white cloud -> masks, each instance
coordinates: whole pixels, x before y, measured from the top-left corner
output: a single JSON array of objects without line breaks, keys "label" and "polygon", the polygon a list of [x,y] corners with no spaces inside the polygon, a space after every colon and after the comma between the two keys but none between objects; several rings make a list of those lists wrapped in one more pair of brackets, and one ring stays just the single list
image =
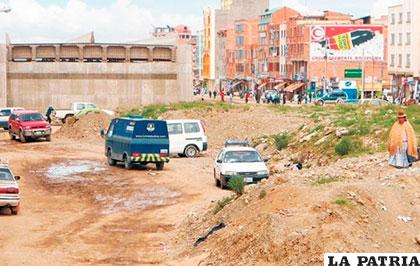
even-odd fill
[{"label": "white cloud", "polygon": [[0,13],[0,32],[8,32],[11,37],[12,42],[61,42],[69,40],[91,31],[95,31],[95,37],[98,42],[124,42],[148,38],[153,25],[170,25],[185,24],[197,29],[201,26],[202,16],[181,16],[169,13],[155,12],[151,10],[143,8],[131,3],[131,0],[116,0],[113,4],[103,8],[94,8],[90,7],[82,0],[69,0],[64,7],[56,5],[44,6],[40,4],[37,0],[12,0],[11,3],[12,11],[9,13]]},{"label": "white cloud", "polygon": [[384,15],[387,15],[388,13],[388,7],[394,5],[398,4],[402,1],[398,0],[376,0],[373,6],[371,14],[374,17],[378,18]]}]

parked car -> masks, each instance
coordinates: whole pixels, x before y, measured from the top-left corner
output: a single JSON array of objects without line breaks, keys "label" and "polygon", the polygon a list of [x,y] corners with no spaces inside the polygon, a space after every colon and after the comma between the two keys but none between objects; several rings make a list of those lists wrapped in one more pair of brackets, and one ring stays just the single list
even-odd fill
[{"label": "parked car", "polygon": [[109,165],[114,166],[119,162],[124,162],[125,169],[132,169],[134,164],[146,165],[150,163],[156,164],[157,170],[162,170],[165,163],[169,162],[169,140],[167,124],[165,121],[144,119],[139,117],[129,117],[127,118],[117,118],[112,120],[107,131],[101,130],[101,136],[105,138],[105,153]]},{"label": "parked car", "polygon": [[200,152],[205,152],[208,148],[208,139],[206,133],[206,128],[203,122],[199,120],[167,120],[168,131],[169,135],[170,145],[170,154],[177,154],[182,157],[184,156],[192,158],[198,156]]},{"label": "parked car", "polygon": [[8,165],[0,162],[0,208],[10,208],[12,214],[17,215],[19,210],[20,200],[20,195],[19,186],[17,181],[20,180],[20,176],[15,176],[12,172]]},{"label": "parked car", "polygon": [[221,187],[222,189],[226,188],[229,181],[232,177],[239,176],[243,177],[246,184],[255,183],[260,181],[269,177],[269,172],[265,163],[267,160],[263,159],[256,149],[249,147],[247,142],[226,141],[224,148],[217,155],[214,165],[214,177],[216,185]]},{"label": "parked car", "polygon": [[44,138],[48,141],[51,141],[51,136],[52,130],[50,124],[46,120],[43,114],[36,111],[32,111],[20,110],[12,113],[9,119],[9,129],[8,127],[10,138],[13,140],[19,138],[22,143],[24,143],[29,139],[37,139]]},{"label": "parked car", "polygon": [[[65,123],[68,118],[76,115],[80,112],[86,109],[99,109],[94,103],[82,102],[74,102],[76,103],[72,103],[70,109],[61,109],[55,110],[56,114],[55,113],[55,117]],[[113,116],[116,114],[112,111],[106,110],[100,110],[107,114],[111,116]]]},{"label": "parked car", "polygon": [[347,100],[347,95],[344,91],[340,90],[336,90],[329,94],[323,96],[315,101],[315,104],[318,105],[322,105],[330,103],[345,103]]},{"label": "parked car", "polygon": [[381,99],[377,99],[373,98],[375,99],[364,99],[360,100],[360,104],[362,105],[366,105],[381,106],[391,105],[391,103],[387,101]]},{"label": "parked car", "polygon": [[4,130],[8,130],[8,121],[11,114],[12,113],[15,111],[21,110],[25,110],[23,108],[17,107],[12,107],[10,108],[1,108],[0,111],[0,128],[3,128]]}]

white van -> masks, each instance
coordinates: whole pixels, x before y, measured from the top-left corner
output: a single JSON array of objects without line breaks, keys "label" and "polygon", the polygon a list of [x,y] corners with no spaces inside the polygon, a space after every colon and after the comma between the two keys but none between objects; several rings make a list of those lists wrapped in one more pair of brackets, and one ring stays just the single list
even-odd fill
[{"label": "white van", "polygon": [[208,142],[205,125],[199,120],[167,120],[168,131],[170,143],[170,154],[177,154],[182,157],[186,156],[190,158],[197,157],[199,153],[208,150]]}]

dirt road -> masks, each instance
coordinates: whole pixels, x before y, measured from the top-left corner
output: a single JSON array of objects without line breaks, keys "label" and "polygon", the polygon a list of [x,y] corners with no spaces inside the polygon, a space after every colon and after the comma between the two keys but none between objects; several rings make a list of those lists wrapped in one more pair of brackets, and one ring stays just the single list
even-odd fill
[{"label": "dirt road", "polygon": [[255,116],[250,120],[249,112],[233,111],[228,114],[216,111],[205,117],[196,117],[200,114],[189,113],[183,114],[179,113],[168,115],[172,117],[192,117],[204,119],[209,129],[210,147],[208,153],[196,159],[175,158],[160,172],[147,168],[128,171],[120,167],[107,167],[103,153],[103,144],[101,140],[88,142],[73,141],[64,138],[55,139],[51,142],[35,142],[23,144],[9,140],[6,132],[0,132],[1,158],[7,158],[15,174],[22,177],[20,184],[22,201],[19,215],[11,216],[5,211],[0,216],[0,249],[3,265],[134,265],[163,264],[167,265],[184,264],[183,258],[175,258],[175,248],[171,240],[176,233],[176,229],[189,213],[207,208],[211,202],[231,193],[214,187],[212,161],[215,153],[225,138],[234,137],[242,138],[274,133],[298,127],[303,121],[292,117],[294,124],[285,119],[280,123],[269,123],[279,116],[261,107],[251,110]]}]

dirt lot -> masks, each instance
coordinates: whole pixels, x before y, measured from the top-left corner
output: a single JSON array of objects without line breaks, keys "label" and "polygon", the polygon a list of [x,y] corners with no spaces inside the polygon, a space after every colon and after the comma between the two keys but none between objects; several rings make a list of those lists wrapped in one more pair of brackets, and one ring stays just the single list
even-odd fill
[{"label": "dirt lot", "polygon": [[152,264],[179,265],[196,265],[202,257],[183,253],[193,235],[185,239],[185,243],[179,243],[179,233],[185,229],[185,221],[191,214],[204,212],[214,201],[232,193],[215,188],[212,173],[213,156],[226,138],[248,138],[297,128],[305,121],[301,118],[287,117],[272,113],[265,108],[253,107],[248,111],[234,110],[227,113],[221,111],[204,114],[199,112],[171,113],[165,117],[181,118],[186,117],[202,119],[207,123],[210,146],[208,153],[197,159],[174,158],[161,173],[150,168],[127,171],[121,167],[107,167],[103,153],[103,141],[97,137],[92,138],[74,139],[62,134],[50,142],[33,142],[24,144],[14,141],[10,141],[6,132],[0,132],[1,158],[7,158],[15,174],[21,176],[21,209],[18,216],[10,216],[6,210],[0,216],[0,244],[1,260],[3,265],[144,265]]}]

